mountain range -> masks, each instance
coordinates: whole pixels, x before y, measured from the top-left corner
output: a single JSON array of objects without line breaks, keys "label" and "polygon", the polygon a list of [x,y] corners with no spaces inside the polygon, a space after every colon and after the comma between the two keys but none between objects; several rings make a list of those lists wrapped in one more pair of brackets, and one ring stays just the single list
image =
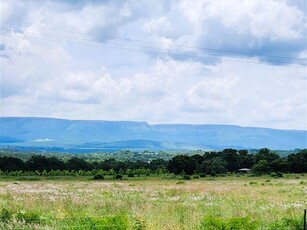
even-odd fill
[{"label": "mountain range", "polygon": [[244,127],[233,125],[201,125],[179,124],[163,124],[151,125],[145,122],[119,121],[83,120],[70,120],[50,118],[22,117],[0,117],[0,147],[4,148],[9,147],[23,148],[55,151],[80,152],[115,151],[127,149],[132,150],[150,150],[154,151],[165,150],[194,150],[198,149],[209,150],[215,150],[227,148],[248,149],[257,149],[265,147],[277,150],[287,150],[307,148],[307,130],[283,130],[266,128]]}]

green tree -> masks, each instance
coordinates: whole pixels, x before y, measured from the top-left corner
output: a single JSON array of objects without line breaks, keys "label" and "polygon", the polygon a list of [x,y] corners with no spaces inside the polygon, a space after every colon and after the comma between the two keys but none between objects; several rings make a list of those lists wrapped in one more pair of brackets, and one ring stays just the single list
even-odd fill
[{"label": "green tree", "polygon": [[177,174],[181,174],[183,170],[186,174],[187,174],[191,175],[196,169],[196,162],[192,157],[184,155],[178,155],[169,160],[168,165],[167,167],[170,172]]},{"label": "green tree", "polygon": [[225,173],[227,171],[226,168],[226,163],[221,157],[217,157],[203,162],[202,169],[203,167],[203,172],[205,172],[207,174],[218,174]]},{"label": "green tree", "polygon": [[257,164],[256,164],[252,167],[252,171],[258,174],[265,174],[271,172],[271,169],[269,164],[267,160],[259,160]]}]

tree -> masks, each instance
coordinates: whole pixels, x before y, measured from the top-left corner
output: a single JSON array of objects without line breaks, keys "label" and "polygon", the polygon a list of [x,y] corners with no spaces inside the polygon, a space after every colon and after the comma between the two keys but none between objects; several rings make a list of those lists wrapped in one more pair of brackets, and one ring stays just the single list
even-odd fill
[{"label": "tree", "polygon": [[163,160],[165,159],[160,158],[152,160],[149,164],[149,168],[153,171],[156,171],[160,169],[166,169],[167,165],[167,161]]},{"label": "tree", "polygon": [[223,159],[226,163],[226,168],[228,172],[234,172],[238,170],[239,168],[239,156],[237,150],[233,149],[224,149],[223,152]]},{"label": "tree", "polygon": [[226,163],[221,157],[217,157],[210,160],[204,161],[202,166],[203,170],[206,174],[216,174],[225,173],[226,171]]},{"label": "tree", "polygon": [[277,159],[276,159],[270,164],[272,171],[277,172],[289,172],[290,170],[290,165],[286,158],[279,158]]},{"label": "tree", "polygon": [[15,171],[24,170],[26,169],[26,165],[25,164],[21,159],[13,157],[9,157],[5,156],[4,157],[0,157],[0,170],[3,171]]},{"label": "tree", "polygon": [[251,168],[255,163],[255,159],[253,154],[248,154],[248,151],[246,150],[239,150],[238,153],[239,168]]},{"label": "tree", "polygon": [[281,157],[276,153],[272,152],[270,149],[266,148],[261,148],[263,149],[260,149],[258,153],[255,154],[255,158],[256,162],[259,162],[261,160],[265,160],[269,163],[272,162],[277,159]]},{"label": "tree", "polygon": [[169,171],[176,174],[180,174],[183,172],[190,175],[196,170],[196,161],[192,158],[190,156],[182,155],[178,155],[169,160],[167,167]]},{"label": "tree", "polygon": [[190,157],[195,160],[196,164],[196,169],[194,170],[198,173],[202,172],[201,171],[201,167],[204,160],[204,157],[198,154],[195,154]]},{"label": "tree", "polygon": [[65,167],[65,165],[63,161],[59,159],[54,157],[48,158],[46,156],[38,155],[32,155],[29,160],[26,162],[27,168],[29,171],[33,171],[37,170],[42,172],[44,170],[48,171],[48,172],[52,170],[63,170]]},{"label": "tree", "polygon": [[74,157],[70,159],[67,162],[67,167],[69,170],[73,170],[77,171],[81,169],[84,170],[91,170],[91,165],[89,163],[82,159],[77,157]]},{"label": "tree", "polygon": [[300,173],[302,173],[307,172],[307,149],[305,149],[295,154],[290,154],[287,158],[291,172]]},{"label": "tree", "polygon": [[265,174],[270,172],[271,170],[269,163],[268,164],[267,160],[259,160],[257,164],[256,164],[252,167],[252,171],[258,174]]}]

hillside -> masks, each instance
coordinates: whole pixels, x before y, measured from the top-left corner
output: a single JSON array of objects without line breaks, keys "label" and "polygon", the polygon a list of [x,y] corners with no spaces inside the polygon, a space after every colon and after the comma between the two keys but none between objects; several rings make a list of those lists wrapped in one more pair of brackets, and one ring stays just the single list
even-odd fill
[{"label": "hillside", "polygon": [[229,125],[194,125],[174,124],[150,125],[145,122],[117,121],[75,120],[70,120],[47,118],[11,117],[0,117],[0,146],[15,146],[24,148],[57,149],[60,151],[87,152],[92,151],[114,151],[123,149],[140,150],[179,150],[208,149],[212,150],[226,148],[228,147],[254,149],[265,147],[273,149],[287,150],[307,147],[307,131],[297,130],[283,130],[263,128],[244,127]]}]

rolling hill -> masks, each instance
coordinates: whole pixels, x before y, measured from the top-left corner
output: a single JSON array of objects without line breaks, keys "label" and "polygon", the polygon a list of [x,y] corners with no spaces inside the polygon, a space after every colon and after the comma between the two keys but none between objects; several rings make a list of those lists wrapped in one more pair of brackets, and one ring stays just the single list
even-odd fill
[{"label": "rolling hill", "polygon": [[4,147],[8,147],[12,146],[24,148],[51,149],[57,149],[61,151],[83,152],[94,151],[115,151],[124,149],[139,150],[183,150],[204,149],[213,150],[227,148],[237,148],[256,149],[266,147],[271,149],[288,150],[299,148],[307,148],[307,131],[303,130],[282,130],[265,128],[245,127],[230,125],[199,125],[177,124],[150,125],[145,122],[119,121],[79,120],[71,120],[48,118],[14,117],[0,117],[0,146]]}]

